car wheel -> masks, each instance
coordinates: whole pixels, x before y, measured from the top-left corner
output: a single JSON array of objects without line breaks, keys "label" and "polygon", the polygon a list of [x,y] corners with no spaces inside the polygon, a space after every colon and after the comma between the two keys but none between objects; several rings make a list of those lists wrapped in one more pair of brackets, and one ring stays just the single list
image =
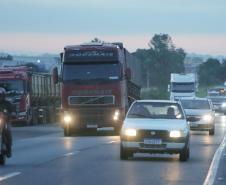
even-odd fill
[{"label": "car wheel", "polygon": [[213,129],[209,130],[209,135],[214,135],[215,133],[215,128],[211,128]]},{"label": "car wheel", "polygon": [[120,149],[120,156],[121,160],[127,160],[128,158],[133,156],[133,153],[128,151],[129,150],[126,150],[121,144]]},{"label": "car wheel", "polygon": [[0,165],[5,165],[6,158],[5,155],[1,154],[0,157]]},{"label": "car wheel", "polygon": [[187,161],[190,157],[190,148],[189,143],[190,145],[189,141],[189,139],[186,145],[182,151],[180,152],[179,157],[180,161]]}]

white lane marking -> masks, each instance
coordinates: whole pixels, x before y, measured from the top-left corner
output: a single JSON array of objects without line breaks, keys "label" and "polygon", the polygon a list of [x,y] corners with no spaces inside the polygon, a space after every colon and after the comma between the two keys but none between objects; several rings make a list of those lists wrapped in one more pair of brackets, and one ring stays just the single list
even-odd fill
[{"label": "white lane marking", "polygon": [[105,144],[110,144],[118,142],[116,141],[110,141]]},{"label": "white lane marking", "polygon": [[209,169],[208,172],[208,173],[205,180],[203,185],[213,185],[214,183],[219,165],[220,160],[225,146],[226,146],[226,135],[225,135],[223,140],[218,148],[215,153]]},{"label": "white lane marking", "polygon": [[0,177],[0,181],[4,181],[5,180],[16,176],[21,174],[21,172],[15,172],[1,176]]},{"label": "white lane marking", "polygon": [[77,154],[81,151],[74,151],[76,152],[70,152],[63,155],[65,156],[72,156]]}]

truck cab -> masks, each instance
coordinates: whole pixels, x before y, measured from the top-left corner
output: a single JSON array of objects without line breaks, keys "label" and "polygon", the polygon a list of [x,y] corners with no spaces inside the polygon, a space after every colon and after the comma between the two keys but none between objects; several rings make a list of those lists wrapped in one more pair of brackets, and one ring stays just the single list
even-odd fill
[{"label": "truck cab", "polygon": [[180,74],[172,73],[171,75],[170,84],[168,88],[168,90],[170,93],[170,100],[178,100],[183,97],[195,97],[197,83],[196,82],[195,75],[191,73],[189,74]]}]

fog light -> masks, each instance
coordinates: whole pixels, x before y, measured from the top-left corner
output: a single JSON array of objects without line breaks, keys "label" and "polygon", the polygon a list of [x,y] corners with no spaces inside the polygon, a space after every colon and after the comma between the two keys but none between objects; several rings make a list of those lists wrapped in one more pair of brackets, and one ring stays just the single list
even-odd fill
[{"label": "fog light", "polygon": [[114,114],[113,119],[115,121],[117,121],[119,118],[120,113],[119,110],[116,110]]},{"label": "fog light", "polygon": [[67,124],[71,123],[72,119],[70,115],[64,115],[64,120],[65,124]]}]

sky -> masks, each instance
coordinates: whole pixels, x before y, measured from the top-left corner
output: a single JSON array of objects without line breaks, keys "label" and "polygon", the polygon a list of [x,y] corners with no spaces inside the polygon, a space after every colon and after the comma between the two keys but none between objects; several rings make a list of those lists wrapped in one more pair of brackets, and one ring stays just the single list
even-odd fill
[{"label": "sky", "polygon": [[60,53],[65,45],[85,43],[96,37],[108,42],[112,42],[121,41],[130,52],[134,51],[138,48],[148,48],[148,41],[156,34],[166,33],[171,36],[175,45],[182,48],[187,52],[216,55],[226,55],[226,0],[60,0],[0,0],[0,51],[19,53]]}]

